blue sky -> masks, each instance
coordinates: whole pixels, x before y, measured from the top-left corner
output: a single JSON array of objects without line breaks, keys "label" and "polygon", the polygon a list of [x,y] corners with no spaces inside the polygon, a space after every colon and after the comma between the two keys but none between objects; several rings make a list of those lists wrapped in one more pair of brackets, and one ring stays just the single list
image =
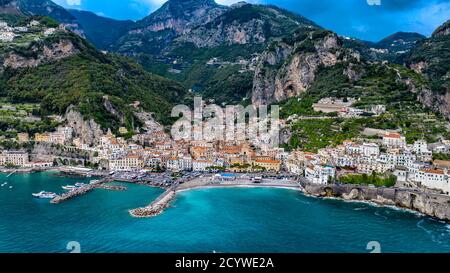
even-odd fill
[{"label": "blue sky", "polygon": [[[450,18],[450,0],[251,0],[250,2],[276,5],[298,13],[314,21],[324,27],[332,30],[340,34],[367,40],[377,41],[397,31],[418,32],[428,36],[432,33],[434,29]],[[68,7],[92,11],[100,15],[117,19],[128,19],[137,20],[143,18],[162,5],[167,0],[53,0],[58,4]],[[231,4],[240,0],[216,0],[216,2],[227,5]],[[381,5],[376,5],[378,1]]]}]

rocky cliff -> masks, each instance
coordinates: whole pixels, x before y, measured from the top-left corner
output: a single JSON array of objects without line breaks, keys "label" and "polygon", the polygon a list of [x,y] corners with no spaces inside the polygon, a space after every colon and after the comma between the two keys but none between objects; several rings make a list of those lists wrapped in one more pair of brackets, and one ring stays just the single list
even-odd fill
[{"label": "rocky cliff", "polygon": [[450,119],[450,37],[450,21],[447,21],[435,31],[431,37],[420,42],[417,45],[406,58],[406,65],[417,73],[421,74],[426,77],[429,83],[427,87],[422,90],[419,94],[420,101],[425,105],[436,111],[441,113],[449,119]]},{"label": "rocky cliff", "polygon": [[143,52],[149,54],[158,54],[171,44],[174,39],[185,33],[187,33],[193,28],[201,24],[208,23],[225,12],[229,8],[224,6],[219,5],[212,0],[169,0],[160,8],[148,16],[132,25],[127,33],[118,40],[113,47],[116,51],[129,55],[136,55],[136,53]]},{"label": "rocky cliff", "polygon": [[41,47],[36,45],[31,46],[30,50],[26,54],[22,54],[16,51],[12,51],[6,54],[4,58],[2,66],[5,68],[10,68],[14,69],[32,67],[36,67],[42,64],[49,62],[55,61],[72,56],[73,55],[79,53],[79,49],[69,40],[61,40],[53,44],[45,45]]},{"label": "rocky cliff", "polygon": [[225,6],[218,5],[214,0],[168,0],[163,6],[147,17],[136,23],[134,30],[130,31],[133,33],[139,33],[147,31],[151,31],[155,32],[169,29],[173,30],[177,33],[185,33],[197,25],[208,23],[225,12],[228,8]]},{"label": "rocky cliff", "polygon": [[263,44],[268,42],[270,38],[282,36],[292,32],[297,28],[301,26],[316,26],[314,23],[298,15],[293,14],[285,10],[272,6],[253,5],[245,3],[240,3],[232,5],[230,9],[210,22],[205,22],[191,30],[188,34],[184,35],[177,39],[179,41],[192,43],[199,47],[216,47],[221,45],[248,44]]},{"label": "rocky cliff", "polygon": [[[268,103],[278,102],[288,98],[297,96],[306,91],[315,80],[316,73],[320,67],[329,67],[334,66],[338,63],[344,63],[359,62],[359,54],[343,47],[341,42],[337,35],[329,31],[321,30],[311,30],[303,28],[295,32],[293,36],[274,43],[267,50],[261,54],[257,65],[253,82],[253,90],[252,99],[253,103],[258,105]],[[349,80],[357,76],[349,67],[341,73],[348,74]]]},{"label": "rocky cliff", "polygon": [[304,187],[305,193],[320,197],[334,197],[341,198],[345,200],[368,201],[381,205],[395,206],[420,212],[426,215],[450,222],[450,196],[440,195],[395,188],[373,188],[365,186],[355,185],[339,185],[335,184],[327,185],[322,185],[303,183],[302,186]]},{"label": "rocky cliff", "polygon": [[100,143],[100,138],[104,133],[100,126],[92,119],[85,120],[81,114],[72,107],[69,107],[66,114],[67,125],[72,128],[73,128],[75,136],[76,137],[80,138],[82,142],[89,145],[98,144]]}]

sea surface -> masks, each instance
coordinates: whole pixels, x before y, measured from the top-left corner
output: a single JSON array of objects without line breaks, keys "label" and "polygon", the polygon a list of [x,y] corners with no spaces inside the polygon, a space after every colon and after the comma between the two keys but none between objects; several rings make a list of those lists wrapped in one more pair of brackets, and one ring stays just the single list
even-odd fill
[{"label": "sea surface", "polygon": [[130,216],[127,210],[150,204],[163,190],[142,185],[120,184],[127,187],[127,191],[116,191],[97,189],[83,196],[55,205],[46,200],[33,198],[31,194],[43,190],[62,193],[61,186],[78,182],[90,182],[86,179],[62,178],[51,172],[33,174],[15,174],[7,178],[5,174],[0,174],[0,209],[0,252],[70,252],[74,247],[82,252],[218,252],[315,252],[371,252],[367,248],[368,244],[379,246],[380,252],[439,252],[450,253],[450,228],[448,224],[418,214],[396,209],[372,206],[368,204],[308,197],[299,192],[286,189],[250,188],[203,189],[181,192],[168,210],[159,216],[152,218],[138,219]]}]

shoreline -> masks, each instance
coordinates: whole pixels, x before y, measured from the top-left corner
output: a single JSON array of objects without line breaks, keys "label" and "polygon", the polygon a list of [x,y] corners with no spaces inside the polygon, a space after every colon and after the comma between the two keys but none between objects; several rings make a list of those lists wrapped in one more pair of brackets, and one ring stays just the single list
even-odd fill
[{"label": "shoreline", "polygon": [[[368,204],[372,206],[383,207],[406,211],[413,214],[424,216],[448,223],[450,223],[450,196],[432,194],[424,192],[416,192],[411,190],[398,188],[375,188],[363,185],[337,184],[322,185],[307,183],[303,181],[299,183],[291,181],[278,184],[274,183],[270,183],[252,184],[248,182],[238,183],[210,183],[210,181],[200,181],[193,180],[168,189],[159,197],[151,202],[148,206],[129,210],[131,215],[139,218],[156,216],[160,214],[169,207],[171,202],[177,198],[175,194],[195,190],[229,188],[272,188],[293,190],[300,192],[308,197],[337,200],[351,203],[355,202]],[[59,172],[61,177],[72,177],[64,168],[53,167],[42,169],[10,170],[0,169],[2,173],[24,174],[42,172],[48,172],[55,171]],[[124,181],[113,179],[111,182],[137,183],[130,181]],[[150,183],[138,183],[138,184],[154,187],[159,187]],[[159,199],[170,191],[170,198],[165,198]],[[133,212],[143,211],[137,215]]]},{"label": "shoreline", "polygon": [[430,216],[416,210],[411,209],[398,206],[394,205],[389,205],[375,202],[372,200],[354,200],[352,199],[348,200],[344,198],[340,197],[323,197],[307,193],[305,190],[299,187],[294,187],[271,185],[217,185],[218,186],[211,185],[206,186],[198,186],[185,189],[177,190],[176,193],[180,193],[185,192],[199,190],[211,189],[240,188],[262,188],[285,189],[300,192],[306,197],[309,197],[321,200],[335,200],[340,202],[351,203],[358,203],[368,205],[373,207],[386,208],[411,213],[409,214],[419,215],[423,217],[427,217],[448,223],[450,222],[445,221],[435,217]]},{"label": "shoreline", "polygon": [[287,186],[269,185],[238,185],[240,184],[227,185],[221,184],[223,185],[215,185],[195,186],[178,190],[176,190],[176,193],[178,193],[196,190],[209,189],[233,188],[268,188],[285,189],[303,192],[301,188],[299,187],[292,186],[292,187]]},{"label": "shoreline", "polygon": [[[193,190],[212,189],[239,188],[271,188],[286,189],[301,192],[304,196],[317,198],[341,201],[351,203],[361,203],[376,207],[382,207],[395,210],[399,210],[424,217],[427,217],[448,223],[450,222],[448,207],[445,208],[445,213],[437,212],[437,210],[431,211],[427,208],[423,209],[412,204],[408,206],[403,203],[396,200],[397,194],[392,199],[387,193],[385,197],[382,193],[374,198],[367,197],[369,196],[354,195],[355,190],[359,192],[370,191],[404,192],[413,195],[423,195],[428,197],[427,193],[408,192],[408,190],[395,188],[372,188],[368,186],[354,185],[344,185],[343,187],[349,189],[346,193],[344,192],[339,195],[335,193],[330,195],[327,191],[315,192],[308,190],[308,186],[324,187],[327,190],[333,187],[339,187],[343,186],[338,184],[326,185],[317,185],[311,184],[307,185],[303,184],[288,186],[290,185],[262,184],[214,184],[194,185],[179,189],[175,189],[170,199],[161,201],[155,206],[153,201],[149,206],[139,209],[145,209],[153,212],[146,215],[142,215],[136,216],[131,212],[135,210],[130,210],[130,215],[137,217],[152,217],[160,214],[169,207],[171,202],[176,199],[176,194]],[[441,198],[450,200],[450,197],[444,196],[440,196]],[[447,202],[446,206],[449,206]]]}]

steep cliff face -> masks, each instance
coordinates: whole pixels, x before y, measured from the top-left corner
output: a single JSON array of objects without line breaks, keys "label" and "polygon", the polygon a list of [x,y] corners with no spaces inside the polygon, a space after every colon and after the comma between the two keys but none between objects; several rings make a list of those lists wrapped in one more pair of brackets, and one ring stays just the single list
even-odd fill
[{"label": "steep cliff face", "polygon": [[169,0],[160,8],[150,15],[131,26],[129,31],[119,39],[113,47],[116,50],[124,54],[131,55],[142,52],[149,54],[158,54],[171,44],[176,37],[188,32],[193,28],[202,24],[208,23],[228,10],[228,7],[222,6],[215,3],[214,0]]},{"label": "steep cliff face", "polygon": [[417,211],[426,215],[450,222],[450,196],[432,194],[428,193],[411,191],[403,189],[393,188],[373,188],[365,186],[355,185],[336,185],[338,184],[323,185],[303,183],[305,193],[321,197],[337,197],[345,200],[368,201],[378,204],[388,206],[395,206],[412,210]]},{"label": "steep cliff face", "polygon": [[194,27],[198,25],[207,23],[224,13],[229,8],[217,4],[214,0],[169,0],[159,9],[147,17],[137,23],[131,33],[138,33],[146,31],[151,31],[155,32],[169,29],[173,30],[178,34],[187,32]]},{"label": "steep cliff face", "polygon": [[438,28],[429,39],[426,39],[418,43],[417,45],[406,58],[406,65],[414,71],[423,75],[429,80],[429,86],[423,89],[419,94],[419,98],[422,103],[432,109],[441,113],[449,119],[450,119],[450,38],[450,21],[448,21]]},{"label": "steep cliff face", "polygon": [[9,68],[16,69],[20,68],[35,67],[44,63],[55,61],[69,57],[80,52],[79,51],[71,40],[61,40],[56,43],[48,45],[44,45],[40,48],[41,47],[35,45],[31,47],[29,52],[25,55],[14,51],[7,53],[3,61],[3,68]]},{"label": "steep cliff face", "polygon": [[[256,69],[253,84],[253,90],[252,99],[253,103],[258,105],[282,101],[288,98],[297,96],[306,91],[311,85],[314,82],[317,70],[321,67],[330,67],[342,62],[359,62],[359,54],[344,48],[336,34],[323,30],[317,30],[299,29],[292,37],[283,39],[282,41],[273,43],[268,49],[260,55],[259,62]],[[348,74],[349,80],[358,76],[349,68],[341,73]]]},{"label": "steep cliff face", "polygon": [[314,23],[304,18],[273,6],[268,6],[254,5],[243,3],[239,3],[232,6],[229,10],[213,20],[209,23],[205,23],[193,29],[188,34],[184,35],[177,39],[179,41],[192,43],[199,47],[214,47],[222,45],[245,44],[262,44],[268,42],[270,38],[285,35],[291,32],[301,26],[316,26]]},{"label": "steep cliff face", "polygon": [[[21,102],[30,102],[40,104],[40,112],[45,115],[53,114],[64,115],[71,105],[87,122],[78,122],[77,132],[86,143],[91,143],[100,135],[98,129],[99,125],[103,130],[110,128],[113,132],[117,132],[118,128],[124,126],[131,130],[141,125],[134,115],[136,109],[131,105],[138,100],[143,110],[153,113],[159,121],[168,122],[167,114],[175,103],[181,102],[187,93],[179,84],[147,72],[141,67],[127,58],[100,52],[84,39],[69,31],[57,30],[51,34],[43,35],[49,29],[43,25],[47,19],[41,18],[40,29],[22,35],[21,39],[28,42],[19,44],[14,40],[7,43],[3,42],[0,48],[0,96],[3,100],[14,103]],[[69,120],[74,114],[69,113]],[[30,17],[26,20],[35,20]]]},{"label": "steep cliff face", "polygon": [[100,143],[100,138],[104,133],[100,126],[92,119],[85,120],[82,115],[82,114],[76,111],[74,107],[69,107],[66,114],[67,125],[74,129],[75,136],[81,138],[82,142],[89,145],[98,144]]}]

